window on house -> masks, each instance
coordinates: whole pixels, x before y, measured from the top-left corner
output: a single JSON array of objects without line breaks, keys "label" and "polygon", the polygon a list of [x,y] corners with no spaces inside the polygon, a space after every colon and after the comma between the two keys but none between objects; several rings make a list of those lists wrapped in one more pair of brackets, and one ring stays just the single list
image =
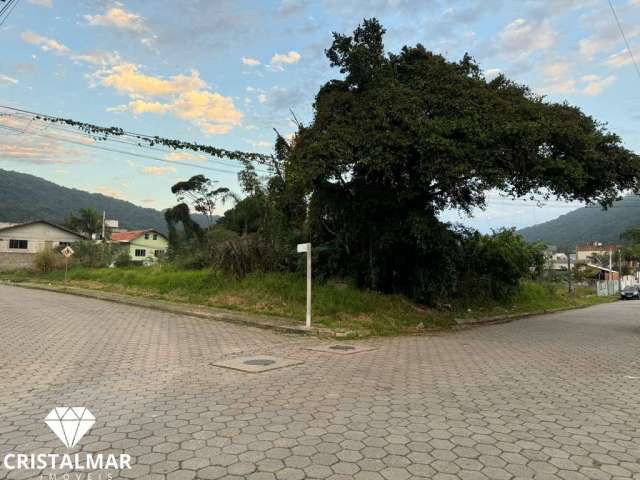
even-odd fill
[{"label": "window on house", "polygon": [[145,257],[146,255],[146,250],[144,249],[135,249],[135,256],[138,257]]},{"label": "window on house", "polygon": [[9,242],[9,248],[12,249],[27,249],[28,247],[28,241],[26,240],[10,239]]},{"label": "window on house", "polygon": [[61,247],[71,246],[71,242],[68,242],[62,241],[57,244]]},{"label": "window on house", "polygon": [[155,257],[161,257],[164,253],[164,251],[162,250],[154,250],[154,253]]},{"label": "window on house", "polygon": [[158,236],[157,234],[153,234],[153,240],[157,240]]},{"label": "window on house", "polygon": [[147,233],[145,233],[145,240],[148,240],[149,238],[149,234]]}]

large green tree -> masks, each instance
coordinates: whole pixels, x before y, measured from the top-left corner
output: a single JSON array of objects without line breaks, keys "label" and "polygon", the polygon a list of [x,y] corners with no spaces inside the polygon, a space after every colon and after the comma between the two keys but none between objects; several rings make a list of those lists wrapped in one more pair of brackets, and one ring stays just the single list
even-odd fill
[{"label": "large green tree", "polygon": [[501,75],[489,81],[469,55],[454,63],[420,46],[404,46],[398,54],[384,54],[383,27],[374,19],[365,21],[349,36],[336,33],[326,54],[332,66],[338,67],[345,77],[327,82],[316,96],[313,122],[299,128],[283,167],[288,186],[310,200],[306,225],[314,242],[324,248],[333,274],[355,275],[363,285],[387,291],[402,291],[425,301],[454,290],[471,259],[465,257],[463,245],[470,237],[439,221],[438,214],[449,208],[470,212],[474,207],[484,207],[487,190],[497,189],[516,197],[534,194],[608,205],[625,190],[639,191],[640,158],[622,146],[620,138],[573,105],[553,103]]}]

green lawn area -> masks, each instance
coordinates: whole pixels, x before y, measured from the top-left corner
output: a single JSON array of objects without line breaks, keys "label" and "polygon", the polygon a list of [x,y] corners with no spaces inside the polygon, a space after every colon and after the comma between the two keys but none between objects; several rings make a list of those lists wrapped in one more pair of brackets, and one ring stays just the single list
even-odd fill
[{"label": "green lawn area", "polygon": [[[213,306],[247,312],[291,317],[303,323],[305,314],[305,279],[297,275],[279,273],[253,274],[241,279],[236,279],[214,270],[180,270],[166,266],[92,269],[77,267],[69,270],[69,285],[73,286],[179,302]],[[562,285],[525,282],[517,295],[507,302],[484,305],[452,305],[448,308],[432,309],[414,303],[400,295],[384,295],[376,292],[361,290],[342,282],[331,281],[314,284],[313,297],[314,322],[333,328],[368,331],[375,335],[411,333],[425,329],[441,329],[453,325],[455,318],[482,317],[544,310],[593,304],[609,300],[596,297],[594,292],[579,290],[576,296],[569,296]],[[0,273],[0,280],[25,281],[59,284],[63,283],[64,273],[59,271],[43,274],[22,271]]]}]

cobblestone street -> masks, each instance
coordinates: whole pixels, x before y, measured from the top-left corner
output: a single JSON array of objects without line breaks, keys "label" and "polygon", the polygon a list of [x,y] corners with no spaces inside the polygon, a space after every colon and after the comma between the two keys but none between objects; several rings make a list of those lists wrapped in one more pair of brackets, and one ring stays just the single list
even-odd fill
[{"label": "cobblestone street", "polygon": [[[0,352],[0,453],[126,452],[132,456],[131,470],[113,471],[113,478],[202,479],[399,479],[420,478],[477,480],[522,478],[603,480],[640,477],[640,302],[621,302],[437,335],[372,339],[356,343],[376,349],[348,355],[308,349],[332,343],[308,337],[295,336],[68,295],[0,285],[0,325],[2,329]],[[96,424],[72,451],[67,449],[45,424],[44,417],[56,406],[84,406],[96,416]],[[301,361],[305,363],[261,373],[248,373],[217,367],[211,363],[246,355],[268,355]],[[0,465],[0,478],[40,478],[40,470],[8,470]]]}]

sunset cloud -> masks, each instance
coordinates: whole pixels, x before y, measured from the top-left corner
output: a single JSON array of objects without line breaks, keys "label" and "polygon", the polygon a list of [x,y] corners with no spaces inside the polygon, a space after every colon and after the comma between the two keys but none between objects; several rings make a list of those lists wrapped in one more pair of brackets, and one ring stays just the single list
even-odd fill
[{"label": "sunset cloud", "polygon": [[107,186],[98,186],[95,190],[97,193],[114,198],[122,200],[126,200],[125,195],[124,193],[111,187]]},{"label": "sunset cloud", "polygon": [[146,29],[144,17],[125,10],[118,7],[113,7],[108,9],[103,15],[83,15],[88,25],[110,27],[123,30],[127,30],[137,32],[144,32]]},{"label": "sunset cloud", "polygon": [[201,162],[208,161],[206,157],[199,155],[193,152],[178,151],[174,151],[167,154],[164,158],[168,161],[195,162]]},{"label": "sunset cloud", "polygon": [[160,176],[171,173],[175,173],[176,169],[173,167],[148,166],[147,166],[143,168],[143,173],[153,175]]},{"label": "sunset cloud", "polygon": [[581,93],[591,96],[599,95],[605,88],[613,84],[616,80],[616,76],[601,77],[597,75],[587,75],[582,77],[582,81],[586,83]]},{"label": "sunset cloud", "polygon": [[172,95],[205,88],[206,84],[200,77],[198,71],[192,70],[190,75],[177,75],[167,79],[160,77],[149,76],[140,72],[138,66],[130,63],[115,66],[101,81],[103,85],[115,88],[117,91],[134,96],[151,97]]},{"label": "sunset cloud", "polygon": [[251,66],[257,66],[261,64],[262,63],[258,60],[253,58],[247,57],[242,57],[241,60],[244,65]]},{"label": "sunset cloud", "polygon": [[128,104],[110,108],[109,111],[128,112],[137,115],[148,113],[160,115],[170,113],[178,118],[191,122],[207,134],[226,134],[234,127],[241,124],[243,114],[236,109],[233,100],[218,93],[207,90],[207,85],[200,77],[198,72],[193,70],[190,75],[178,75],[167,78],[151,76],[140,72],[138,67],[132,64],[117,65],[107,72],[98,72],[97,76],[103,86],[112,87],[121,93],[129,95],[132,99]]},{"label": "sunset cloud", "polygon": [[57,41],[53,39],[41,36],[31,31],[26,31],[21,34],[22,40],[30,44],[36,45],[40,47],[42,51],[52,51],[59,54],[66,54],[70,52],[69,48]]},{"label": "sunset cloud", "polygon": [[285,54],[281,54],[275,53],[271,59],[271,63],[276,65],[287,64],[292,64],[297,62],[301,59],[301,55],[295,51],[291,51]]}]

